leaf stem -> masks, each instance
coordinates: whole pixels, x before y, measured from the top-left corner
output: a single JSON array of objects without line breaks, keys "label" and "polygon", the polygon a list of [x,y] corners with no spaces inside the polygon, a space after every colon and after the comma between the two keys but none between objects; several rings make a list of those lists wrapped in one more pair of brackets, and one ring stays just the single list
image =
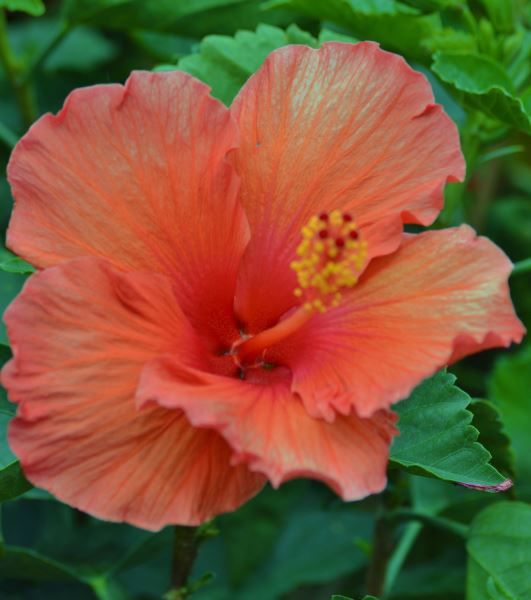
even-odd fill
[{"label": "leaf stem", "polygon": [[412,522],[407,524],[401,537],[399,542],[390,556],[384,582],[383,593],[384,599],[391,592],[395,581],[402,568],[405,561],[412,547],[423,527],[422,523],[418,522]]},{"label": "leaf stem", "polygon": [[100,600],[115,600],[124,596],[118,584],[103,576],[101,577],[95,577],[86,581],[91,588],[95,596]]},{"label": "leaf stem", "polygon": [[28,81],[22,81],[20,78],[21,67],[17,58],[13,53],[9,41],[7,31],[7,23],[5,11],[0,8],[0,62],[6,74],[9,83],[13,91],[24,126],[29,127],[36,118],[37,112],[33,90]]},{"label": "leaf stem", "polygon": [[531,271],[531,257],[526,259],[519,261],[514,264],[513,269],[511,275],[516,275],[524,273]]},{"label": "leaf stem", "polygon": [[416,520],[426,524],[431,525],[443,530],[451,532],[460,537],[466,539],[468,534],[468,527],[456,521],[449,519],[409,509],[397,509],[390,515],[392,518]]},{"label": "leaf stem", "polygon": [[403,518],[413,520],[407,524],[399,541],[392,553],[388,561],[382,594],[382,598],[386,598],[391,592],[396,579],[401,570],[408,555],[411,549],[422,529],[424,524],[429,524],[451,532],[461,537],[466,538],[468,530],[466,526],[454,521],[440,517],[416,512],[409,509],[396,509],[390,516],[394,518]]}]

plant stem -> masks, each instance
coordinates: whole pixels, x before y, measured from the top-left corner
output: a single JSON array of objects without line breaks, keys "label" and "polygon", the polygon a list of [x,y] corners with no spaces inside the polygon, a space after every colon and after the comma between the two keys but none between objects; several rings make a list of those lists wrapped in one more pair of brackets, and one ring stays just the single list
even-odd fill
[{"label": "plant stem", "polygon": [[0,62],[6,74],[8,82],[13,90],[14,94],[24,126],[29,127],[36,118],[37,114],[33,91],[28,81],[24,81],[20,79],[20,66],[16,57],[13,53],[10,46],[7,31],[7,22],[4,10],[0,8]]},{"label": "plant stem", "polygon": [[[175,526],[174,531],[174,538],[173,553],[171,571],[171,586],[173,591],[178,594],[186,586],[195,560],[197,555],[200,538],[196,527],[179,526]],[[186,592],[180,594],[174,597],[178,598],[185,598]]]},{"label": "plant stem", "polygon": [[529,272],[531,271],[531,257],[526,259],[525,259],[518,262],[514,264],[513,269],[511,275],[516,275]]},{"label": "plant stem", "polygon": [[380,598],[384,598],[384,588],[388,566],[388,562],[393,552],[394,540],[394,523],[392,517],[395,511],[402,506],[408,495],[407,482],[400,471],[391,470],[388,474],[388,487],[380,497],[381,504],[380,511],[375,524],[372,553],[367,573],[366,582],[367,593]]},{"label": "plant stem", "polygon": [[412,547],[423,527],[422,523],[416,522],[412,522],[407,524],[398,544],[392,553],[389,560],[383,588],[383,597],[385,598],[391,592],[395,581]]},{"label": "plant stem", "polygon": [[381,597],[383,593],[388,561],[392,551],[393,545],[392,529],[390,527],[390,523],[387,517],[385,508],[380,516],[376,521],[373,538],[373,545],[370,563],[368,569],[366,583],[367,593],[377,597]]}]

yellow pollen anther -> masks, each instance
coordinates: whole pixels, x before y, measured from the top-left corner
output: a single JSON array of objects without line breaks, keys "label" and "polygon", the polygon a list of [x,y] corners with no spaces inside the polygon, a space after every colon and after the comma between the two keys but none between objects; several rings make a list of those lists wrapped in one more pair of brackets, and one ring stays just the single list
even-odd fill
[{"label": "yellow pollen anther", "polygon": [[296,250],[297,259],[292,262],[290,266],[296,273],[299,286],[294,291],[294,295],[303,300],[303,306],[306,310],[324,312],[331,306],[337,306],[342,300],[342,290],[351,288],[357,283],[359,275],[365,263],[367,252],[367,241],[359,239],[357,226],[351,216],[338,210],[311,217],[301,231],[302,240]]}]

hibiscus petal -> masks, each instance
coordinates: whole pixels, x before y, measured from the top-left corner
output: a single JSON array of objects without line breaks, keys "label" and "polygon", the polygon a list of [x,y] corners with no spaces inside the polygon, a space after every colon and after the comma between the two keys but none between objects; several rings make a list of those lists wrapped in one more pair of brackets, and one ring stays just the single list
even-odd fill
[{"label": "hibiscus petal", "polygon": [[356,500],[384,489],[390,442],[396,431],[394,427],[395,416],[387,411],[380,411],[368,419],[361,419],[354,413],[349,416],[338,416],[333,423],[310,417],[298,397],[291,392],[285,381],[262,385],[212,374],[185,367],[170,357],[161,357],[151,362],[143,371],[137,397],[141,407],[154,405],[183,410],[192,424],[218,431],[234,449],[234,463],[247,463],[250,469],[265,474],[274,486],[279,486],[284,481],[298,477],[312,477],[325,482],[345,500]]},{"label": "hibiscus petal", "polygon": [[289,365],[293,372],[293,391],[300,394],[310,414],[332,418],[334,411],[349,412],[353,406],[362,417],[368,417],[374,412],[408,396],[415,386],[443,366],[471,353],[520,341],[525,330],[513,311],[507,281],[512,265],[502,251],[486,238],[478,237],[469,226],[457,228],[404,236],[404,241],[397,252],[372,262],[357,285],[340,306],[314,318],[282,347],[268,354],[268,361]]},{"label": "hibiscus petal", "polygon": [[2,371],[2,381],[12,401],[19,403],[17,415],[9,428],[9,442],[30,481],[51,492],[61,500],[106,520],[124,521],[149,529],[157,529],[168,523],[197,524],[221,512],[233,509],[259,490],[264,478],[249,472],[246,466],[230,466],[231,449],[217,433],[193,428],[182,412],[158,408],[136,409],[134,398],[142,366],[160,352],[170,352],[177,360],[203,367],[205,359],[196,336],[176,304],[171,282],[163,276],[115,271],[107,262],[93,257],[71,261],[32,276],[21,294],[8,309],[5,316],[15,356]]},{"label": "hibiscus petal", "polygon": [[[246,251],[237,300],[241,318],[252,331],[268,326],[293,304],[294,275],[289,268],[302,227],[311,215],[334,209],[350,211],[361,228],[361,234],[369,243],[370,257],[392,252],[401,240],[402,222],[430,224],[442,208],[444,183],[463,179],[464,166],[455,125],[434,102],[430,86],[424,76],[412,70],[401,57],[381,50],[372,41],[357,44],[327,43],[318,51],[301,46],[286,47],[271,54],[262,67],[244,86],[231,109],[241,128],[240,146],[234,153],[234,163],[241,177],[241,199],[250,222],[252,239]],[[378,235],[384,226],[387,236]]]},{"label": "hibiscus petal", "polygon": [[237,128],[226,108],[210,96],[208,87],[186,74],[179,72],[156,73],[135,72],[124,85],[100,85],[71,92],[58,116],[45,115],[25,135],[14,150],[7,172],[16,203],[8,232],[8,247],[37,267],[47,267],[71,258],[92,255],[106,258],[120,269],[157,271],[171,274],[178,282],[178,298],[184,310],[198,326],[222,329],[232,320],[232,308],[237,268],[248,237],[248,227],[237,199],[238,180],[224,156],[237,140]]}]

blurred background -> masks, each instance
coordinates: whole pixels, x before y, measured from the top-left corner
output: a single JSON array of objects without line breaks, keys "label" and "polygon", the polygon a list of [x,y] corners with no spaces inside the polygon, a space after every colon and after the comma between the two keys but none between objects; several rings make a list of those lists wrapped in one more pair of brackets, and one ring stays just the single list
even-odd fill
[{"label": "blurred background", "polygon": [[[5,233],[12,203],[4,171],[13,145],[37,117],[46,112],[57,112],[71,89],[96,83],[123,82],[133,69],[183,69],[210,84],[214,95],[227,104],[272,49],[291,43],[302,43],[317,47],[324,41],[377,40],[385,49],[397,52],[430,79],[437,100],[458,125],[467,162],[467,181],[448,187],[445,207],[434,227],[454,226],[466,222],[498,244],[518,266],[510,281],[513,301],[528,330],[531,326],[531,254],[531,5],[523,0],[279,0],[269,2],[243,0],[0,0],[0,227]],[[390,561],[385,598],[429,600],[531,599],[531,551],[521,558],[529,579],[527,595],[516,596],[488,583],[485,568],[466,550],[465,530],[483,509],[503,500],[531,502],[531,346],[526,340],[518,349],[485,352],[451,367],[459,386],[478,401],[470,405],[482,441],[492,451],[494,466],[517,483],[503,498],[412,475],[391,473],[390,484],[405,510],[417,510],[425,516],[395,524],[395,550]],[[202,542],[192,578],[195,599],[289,600],[328,599],[334,593],[360,599],[364,594],[375,520],[380,516],[382,498],[375,497],[345,506],[323,486],[314,482],[294,481],[275,491],[268,489],[234,514],[224,516],[201,530]],[[0,491],[2,523],[0,542],[0,599],[159,599],[169,590],[173,532],[170,528],[154,534],[131,527],[100,522],[57,502],[43,490],[29,489],[5,440],[5,428],[14,411],[3,393],[0,403]],[[28,267],[3,248],[0,257],[0,307],[3,311],[28,277]],[[3,362],[11,356],[3,324],[0,333],[0,354]]]}]

